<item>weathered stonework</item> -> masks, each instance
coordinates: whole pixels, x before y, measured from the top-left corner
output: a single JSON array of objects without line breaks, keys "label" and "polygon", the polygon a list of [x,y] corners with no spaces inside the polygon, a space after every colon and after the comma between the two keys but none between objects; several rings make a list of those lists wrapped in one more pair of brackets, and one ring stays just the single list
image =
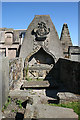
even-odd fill
[{"label": "weathered stonework", "polygon": [[9,57],[7,58],[12,59],[16,57],[19,57],[20,48],[23,40],[24,38],[24,36],[22,35],[24,35],[26,30],[16,30],[4,28],[0,28],[0,56]]},{"label": "weathered stonework", "polygon": [[71,92],[80,94],[80,62],[71,61],[66,59],[60,59],[59,62],[59,66],[60,70],[59,68],[60,74],[59,72],[60,78],[60,80],[69,91]]},{"label": "weathered stonework", "polygon": [[27,77],[34,78],[40,78],[45,79],[46,76],[52,68],[56,61],[55,56],[52,55],[52,54],[45,50],[41,47],[38,51],[38,49],[33,50],[35,51],[33,52],[27,57],[26,58],[24,62],[25,67],[24,70],[24,79],[25,79],[27,67],[28,67],[28,72]]},{"label": "weathered stonework", "polygon": [[[51,20],[49,15],[36,15],[35,17],[29,26],[27,30],[17,30],[2,28],[0,30],[0,56],[8,57],[10,59],[9,64],[9,89],[16,89],[14,88],[22,89],[22,86],[18,87],[16,87],[18,84],[19,82],[21,86],[26,79],[27,84],[28,82],[32,82],[27,85],[32,84],[35,88],[36,86],[40,87],[52,87],[55,88],[64,87],[68,90],[75,93],[80,94],[80,84],[79,80],[80,68],[80,63],[78,62],[73,62],[79,60],[76,58],[76,54],[78,58],[80,55],[80,47],[78,46],[72,46],[72,44],[68,28],[67,24],[64,24],[63,27],[61,35],[61,38],[59,39],[56,29]],[[50,92],[46,89],[46,96],[49,96],[50,98]],[[46,81],[49,83],[48,86],[47,86],[46,82]],[[41,84],[45,83],[46,85],[41,85]],[[53,93],[51,93],[52,94],[51,97],[53,97]],[[58,89],[58,93],[59,91],[61,89]],[[29,81],[29,80],[33,80],[34,81]],[[37,84],[35,84],[36,82],[37,80]],[[26,88],[27,90],[27,86],[26,84]],[[72,88],[71,86],[72,84]]]},{"label": "weathered stonework", "polygon": [[46,23],[43,22],[39,22],[37,27],[34,29],[33,29],[32,33],[33,31],[33,35],[35,35],[35,39],[38,41],[44,41],[47,37],[48,33],[49,35],[50,29],[51,28],[47,28]]},{"label": "weathered stonework", "polygon": [[[44,47],[42,48],[46,49],[54,55],[57,60],[58,58],[63,56],[63,53],[62,46],[59,39],[57,32],[51,20],[49,15],[36,15],[34,19],[30,25],[29,26],[26,32],[24,40],[21,48],[20,57],[26,58],[30,53],[32,53],[35,48]],[[44,32],[45,34],[44,29],[44,28],[42,28],[43,34],[41,32],[41,35],[40,40],[36,40],[35,35],[32,34],[32,31],[35,30],[35,32],[38,31],[34,29],[36,28],[38,24],[39,23],[47,23],[45,24],[49,27],[45,28],[49,30],[48,31],[46,37],[45,37]],[[50,33],[49,31],[50,28]],[[45,39],[43,40],[44,37]],[[42,40],[41,38],[42,37]]]},{"label": "weathered stonework", "polygon": [[[62,57],[73,60],[74,57],[77,62],[78,59],[76,58],[79,57],[79,53],[77,56],[77,57],[74,55],[70,56],[72,54],[69,54],[69,46],[72,46],[71,38],[70,35],[67,23],[63,24],[63,26],[60,39],[59,38],[56,30],[54,25],[53,24],[49,15],[36,15],[33,20],[29,26],[27,30],[23,29],[17,30],[15,30],[11,28],[0,28],[0,56],[9,57],[7,58],[12,59],[16,57],[21,57],[25,59],[28,56],[36,49],[42,48],[46,50],[50,53],[55,56],[57,62],[57,60]],[[74,49],[76,49],[76,46],[73,46],[73,50]]]},{"label": "weathered stonework", "polygon": [[9,91],[9,62],[8,58],[0,58],[0,111],[2,107],[5,103],[7,99]]},{"label": "weathered stonework", "polygon": [[34,36],[35,34],[34,43],[33,49],[38,48],[39,48],[39,46],[43,47],[47,49],[48,49],[48,41],[50,32],[50,28],[47,28],[46,23],[42,22],[40,22],[39,24],[38,22],[38,27],[32,30],[34,31],[32,31],[33,33]]},{"label": "weathered stonework", "polygon": [[9,86],[12,87],[13,86],[14,88],[14,83],[21,79],[22,79],[23,75],[23,70],[22,63],[22,59],[20,58],[15,58],[17,59],[10,60],[9,63]]},{"label": "weathered stonework", "polygon": [[76,61],[80,62],[80,47],[78,46],[70,46],[68,50],[70,58],[72,61]]},{"label": "weathered stonework", "polygon": [[61,41],[64,54],[64,57],[67,57],[68,55],[68,47],[71,46],[72,46],[72,42],[70,36],[69,30],[68,29],[68,25],[65,23],[64,22],[61,34],[60,41]]},{"label": "weathered stonework", "polygon": [[[10,101],[11,101],[6,110],[3,110],[3,118],[8,118],[21,119],[28,118],[32,119],[43,118],[54,118],[65,118],[69,117],[73,119],[73,118],[77,118],[78,119],[77,115],[72,112],[74,111],[65,108],[55,107],[53,109],[53,106],[47,104],[53,103],[57,103],[55,104],[61,103],[74,102],[80,100],[79,96],[71,93],[73,93],[80,94],[80,62],[70,61],[69,59],[74,60],[76,53],[78,57],[80,52],[80,48],[78,46],[76,47],[72,46],[68,29],[67,24],[64,24],[61,36],[61,39],[59,39],[58,35],[49,15],[37,15],[29,26],[27,30],[6,30],[0,31],[0,36],[4,36],[3,37],[0,41],[0,46],[3,45],[0,49],[0,55],[6,57],[6,56],[10,59],[9,62],[9,66],[8,65],[8,61],[4,60],[3,63],[3,68],[0,67],[0,71],[2,72],[3,81],[1,78],[0,83],[2,82],[3,98],[3,100],[4,104],[8,95],[8,90],[10,90],[8,103],[10,99]],[[8,67],[9,67],[9,71],[8,72]],[[66,59],[63,58],[66,57]]]}]

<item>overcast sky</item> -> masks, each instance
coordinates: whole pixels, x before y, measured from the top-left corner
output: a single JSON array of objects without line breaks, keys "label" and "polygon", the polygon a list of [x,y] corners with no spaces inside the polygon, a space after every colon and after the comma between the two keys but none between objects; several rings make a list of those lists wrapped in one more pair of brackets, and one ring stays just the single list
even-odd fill
[{"label": "overcast sky", "polygon": [[68,3],[64,2],[29,2],[31,3],[27,2],[3,2],[2,5],[2,27],[12,28],[17,29],[27,29],[28,25],[30,24],[33,19],[35,15],[50,15],[51,18],[53,23],[54,24],[59,36],[60,37],[63,24],[66,23],[68,24],[68,26],[70,33],[71,38],[74,45],[78,45],[78,3],[76,2],[66,2]]}]

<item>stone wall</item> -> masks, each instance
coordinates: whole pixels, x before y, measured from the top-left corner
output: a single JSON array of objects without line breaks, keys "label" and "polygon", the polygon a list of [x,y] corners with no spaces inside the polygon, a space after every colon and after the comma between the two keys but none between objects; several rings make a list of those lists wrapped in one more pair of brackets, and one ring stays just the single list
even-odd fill
[{"label": "stone wall", "polygon": [[0,28],[0,56],[4,57],[3,56],[10,58],[8,59],[13,59],[17,57],[19,57],[20,49],[22,42],[23,42],[26,30],[22,29],[24,30],[20,29],[21,30],[15,30],[10,28]]},{"label": "stone wall", "polygon": [[8,58],[0,58],[0,110],[5,103],[6,102],[9,90],[9,63]]},{"label": "stone wall", "polygon": [[80,62],[71,61],[66,59],[59,59],[59,64],[60,62],[59,66],[60,64],[60,80],[69,91],[72,92],[80,94]]},{"label": "stone wall", "polygon": [[9,61],[9,84],[10,88],[14,88],[15,83],[19,80],[22,79],[23,75],[23,69],[22,62],[22,58],[16,58]]}]

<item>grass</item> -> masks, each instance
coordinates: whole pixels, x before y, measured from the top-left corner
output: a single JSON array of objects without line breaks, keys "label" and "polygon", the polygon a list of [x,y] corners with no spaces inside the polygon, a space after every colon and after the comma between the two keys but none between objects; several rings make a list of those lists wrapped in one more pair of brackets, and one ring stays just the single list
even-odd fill
[{"label": "grass", "polygon": [[[12,98],[8,97],[7,101],[4,106],[3,105],[2,112],[3,112],[7,109],[9,104],[11,104],[11,99]],[[21,108],[24,107],[22,105],[22,101],[20,100],[16,100],[16,103],[20,109]],[[13,112],[15,112],[14,108],[12,111]]]},{"label": "grass", "polygon": [[76,114],[77,112],[79,119],[77,120],[80,120],[80,102],[68,102],[70,103],[60,104],[50,104],[50,105],[62,107],[69,108],[73,109]]}]

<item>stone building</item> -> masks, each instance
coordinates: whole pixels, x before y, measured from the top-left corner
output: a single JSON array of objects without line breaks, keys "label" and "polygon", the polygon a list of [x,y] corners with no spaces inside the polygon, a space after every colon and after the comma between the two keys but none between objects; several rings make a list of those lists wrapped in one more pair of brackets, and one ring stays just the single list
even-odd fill
[{"label": "stone building", "polygon": [[9,57],[9,59],[11,59],[17,57],[21,57],[25,59],[28,55],[36,50],[37,53],[39,49],[40,49],[52,56],[54,57],[55,61],[56,61],[61,57],[70,59],[79,61],[78,60],[78,57],[80,53],[80,47],[78,46],[73,46],[72,43],[69,32],[68,26],[65,22],[63,25],[63,26],[60,39],[59,40],[58,34],[53,23],[52,23],[51,19],[49,15],[36,15],[35,17],[29,26],[27,30],[26,29],[22,30],[23,29],[17,30],[4,28],[0,28],[0,55],[5,57]]},{"label": "stone building", "polygon": [[24,35],[26,30],[16,30],[4,28],[0,28],[0,56],[8,57],[10,59],[17,57],[19,57],[20,48],[22,44],[23,38],[24,40]]}]

